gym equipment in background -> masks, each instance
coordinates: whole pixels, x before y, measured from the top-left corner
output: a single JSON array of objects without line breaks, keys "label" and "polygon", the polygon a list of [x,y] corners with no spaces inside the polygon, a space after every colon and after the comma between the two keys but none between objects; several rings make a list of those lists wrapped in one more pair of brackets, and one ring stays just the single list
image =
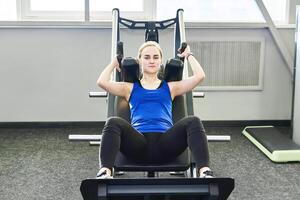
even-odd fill
[{"label": "gym equipment in background", "polygon": [[[293,85],[293,91],[292,114],[292,120],[293,141],[288,136],[281,133],[276,127],[272,126],[249,126],[244,129],[242,133],[245,136],[271,160],[274,162],[289,162],[300,161],[300,103],[299,105],[300,99],[300,45],[299,39],[300,37],[300,18],[299,14],[300,10],[297,7],[297,12],[295,41],[296,43],[294,68]],[[263,12],[266,20],[272,27],[273,32],[276,32],[276,29],[268,12]],[[265,10],[265,6],[261,5],[262,10]]]}]

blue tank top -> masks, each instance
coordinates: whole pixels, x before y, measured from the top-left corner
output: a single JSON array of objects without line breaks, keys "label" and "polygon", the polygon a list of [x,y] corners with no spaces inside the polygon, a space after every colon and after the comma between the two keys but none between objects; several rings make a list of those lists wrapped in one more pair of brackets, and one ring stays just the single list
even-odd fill
[{"label": "blue tank top", "polygon": [[170,90],[168,85],[166,81],[163,81],[158,89],[147,89],[143,88],[139,81],[134,83],[130,98],[129,103],[131,114],[131,123],[133,127],[137,130],[142,133],[151,132],[158,132],[163,133],[168,129],[173,126],[172,113],[172,102]]}]

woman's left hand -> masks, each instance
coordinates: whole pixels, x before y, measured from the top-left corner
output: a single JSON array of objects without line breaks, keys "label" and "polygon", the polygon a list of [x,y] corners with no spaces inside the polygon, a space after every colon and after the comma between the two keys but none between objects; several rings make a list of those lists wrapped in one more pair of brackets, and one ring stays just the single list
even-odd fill
[{"label": "woman's left hand", "polygon": [[[178,53],[177,56],[181,58],[185,58],[190,54],[191,54],[190,46],[188,44],[187,46],[183,52],[182,53]],[[177,50],[180,51],[180,49]]]}]

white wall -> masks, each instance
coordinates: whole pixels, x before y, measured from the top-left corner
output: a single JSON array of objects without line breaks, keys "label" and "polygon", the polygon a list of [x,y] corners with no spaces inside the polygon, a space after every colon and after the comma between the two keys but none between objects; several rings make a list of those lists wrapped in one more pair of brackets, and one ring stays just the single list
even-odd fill
[{"label": "white wall", "polygon": [[[92,99],[88,97],[88,91],[101,91],[96,85],[96,81],[100,72],[110,60],[111,29],[85,28],[59,28],[55,29],[37,28],[0,28],[0,122],[41,121],[102,121],[106,119],[106,106],[105,99]],[[292,92],[291,78],[275,44],[267,29],[187,29],[187,40],[194,40],[200,37],[246,37],[264,37],[266,42],[264,82],[264,87],[263,91],[206,92],[205,99],[194,99],[195,114],[205,120],[273,120],[290,119],[291,100]],[[124,43],[125,56],[135,56],[139,45],[143,42],[144,32],[138,31],[122,30],[121,38]],[[165,52],[165,58],[173,57],[173,30],[169,29],[160,33],[160,42]],[[294,46],[293,29],[285,29],[280,31],[292,55]]]},{"label": "white wall", "polygon": [[[210,37],[218,37],[222,36],[234,38],[264,37],[266,41],[263,91],[240,91],[230,92],[226,91],[222,92],[207,92],[204,100],[196,100],[195,111],[206,120],[273,120],[290,119],[292,90],[291,77],[279,52],[268,30],[266,29],[255,29],[251,30],[247,29],[241,30],[242,29],[228,30],[213,30],[209,29],[204,31],[198,30],[199,34],[195,35],[210,35]],[[290,41],[286,41],[288,48],[292,46]],[[291,48],[290,52],[294,52]]]}]

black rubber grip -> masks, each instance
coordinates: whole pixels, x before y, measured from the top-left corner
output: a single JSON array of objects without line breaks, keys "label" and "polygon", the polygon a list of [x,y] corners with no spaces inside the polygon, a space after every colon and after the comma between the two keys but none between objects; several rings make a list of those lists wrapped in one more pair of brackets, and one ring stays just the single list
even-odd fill
[{"label": "black rubber grip", "polygon": [[117,57],[119,64],[120,66],[123,58],[123,42],[120,42],[120,40],[117,44]]},{"label": "black rubber grip", "polygon": [[184,42],[182,43],[181,44],[181,45],[179,49],[179,53],[180,53],[184,52],[185,48],[186,50],[187,44],[188,43]]}]

